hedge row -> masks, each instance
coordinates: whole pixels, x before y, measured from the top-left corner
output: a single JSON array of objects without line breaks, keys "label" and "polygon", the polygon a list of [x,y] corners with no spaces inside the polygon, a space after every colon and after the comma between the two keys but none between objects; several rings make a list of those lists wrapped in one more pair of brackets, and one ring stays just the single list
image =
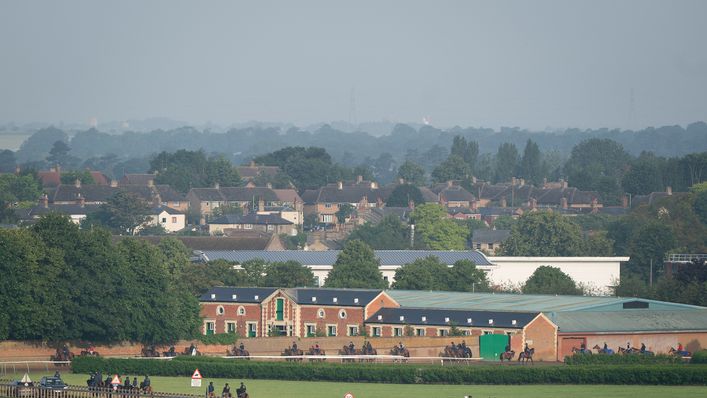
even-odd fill
[{"label": "hedge row", "polygon": [[653,356],[643,355],[602,355],[596,354],[592,355],[582,354],[575,354],[571,356],[566,356],[564,362],[569,365],[597,365],[626,364],[641,364],[645,365],[666,364],[678,364],[683,362],[680,357],[672,355],[657,355]]},{"label": "hedge row", "polygon": [[458,366],[367,364],[264,362],[237,360],[230,361],[201,359],[163,361],[159,360],[111,359],[80,357],[72,362],[72,372],[83,373],[100,370],[105,374],[115,373],[126,374],[145,374],[161,376],[190,376],[197,367],[206,378],[256,379],[392,383],[405,384],[432,384],[436,383],[453,384],[641,384],[664,385],[707,385],[707,366],[652,365],[600,366],[504,366],[492,365]]},{"label": "hedge row", "polygon": [[703,350],[696,352],[692,355],[691,362],[691,363],[698,364],[707,364],[707,350]]}]

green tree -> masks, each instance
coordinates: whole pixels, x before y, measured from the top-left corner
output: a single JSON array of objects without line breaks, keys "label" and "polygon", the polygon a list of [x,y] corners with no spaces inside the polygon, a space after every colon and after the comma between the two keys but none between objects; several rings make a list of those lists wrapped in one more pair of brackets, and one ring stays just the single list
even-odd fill
[{"label": "green tree", "polygon": [[431,175],[434,182],[443,182],[453,180],[460,180],[468,178],[471,174],[471,171],[468,165],[463,158],[457,155],[450,155],[445,161],[441,163],[432,171]]},{"label": "green tree", "polygon": [[405,183],[411,184],[417,186],[424,186],[426,182],[425,171],[423,167],[407,159],[398,169],[398,177],[404,180]]},{"label": "green tree", "polygon": [[462,158],[466,164],[467,164],[471,174],[475,169],[479,154],[479,144],[475,141],[471,141],[467,142],[465,138],[461,136],[455,136],[450,151],[452,155],[456,155]]},{"label": "green tree", "polygon": [[49,152],[49,156],[45,159],[51,164],[57,164],[66,168],[73,168],[77,166],[80,160],[77,158],[69,154],[71,149],[65,142],[61,140],[54,141],[54,144]]},{"label": "green tree", "polygon": [[11,173],[15,172],[15,168],[17,164],[17,160],[13,151],[6,149],[4,150],[0,150],[0,173]]},{"label": "green tree", "polygon": [[150,172],[157,173],[156,183],[169,185],[180,192],[187,192],[190,188],[210,187],[218,183],[223,187],[242,186],[242,180],[236,169],[229,161],[219,157],[208,159],[203,151],[178,150],[174,153],[162,152],[150,161]]},{"label": "green tree", "polygon": [[393,189],[386,202],[386,206],[391,207],[408,207],[411,200],[416,205],[424,203],[424,199],[420,190],[417,186],[410,184],[402,184]]},{"label": "green tree", "polygon": [[337,218],[338,223],[340,224],[344,224],[347,220],[354,213],[355,209],[352,205],[347,203],[344,203],[339,205],[339,209],[335,214]]},{"label": "green tree", "polygon": [[416,259],[413,263],[405,264],[396,270],[395,275],[395,281],[392,286],[394,289],[413,290],[435,290],[442,291],[449,290],[449,271],[448,266],[440,261],[438,257],[434,256],[428,256],[428,257]]},{"label": "green tree", "polygon": [[486,275],[486,272],[477,268],[474,262],[464,259],[455,262],[452,267],[448,269],[449,273],[448,282],[448,290],[452,291],[469,292],[490,291],[489,282]]},{"label": "green tree", "polygon": [[465,250],[469,232],[467,228],[459,225],[447,217],[447,214],[443,207],[437,204],[424,204],[415,208],[411,215],[411,222],[415,224],[415,230],[419,235],[425,246],[433,250]]},{"label": "green tree", "polygon": [[503,182],[510,181],[515,174],[519,163],[519,154],[515,145],[511,143],[504,143],[499,146],[496,156],[495,165],[496,163],[495,176],[495,180],[498,182]]},{"label": "green tree", "polygon": [[235,204],[223,204],[219,206],[212,209],[212,218],[220,217],[228,214],[240,216],[243,215],[243,210],[238,204],[234,203]]},{"label": "green tree", "polygon": [[534,212],[524,214],[512,228],[510,236],[503,244],[503,254],[510,256],[580,256],[586,254],[586,249],[579,226],[560,214],[552,212]]},{"label": "green tree", "polygon": [[619,183],[629,164],[630,156],[621,145],[613,140],[593,138],[577,144],[572,150],[570,157],[564,166],[564,172],[571,185],[583,190],[599,191],[604,204],[620,204],[621,190]]},{"label": "green tree", "polygon": [[568,275],[563,272],[558,268],[549,266],[539,266],[525,283],[522,288],[523,294],[544,294],[567,295],[579,295],[583,293],[577,286],[574,280]]},{"label": "green tree", "polygon": [[348,240],[361,240],[375,250],[404,250],[410,248],[410,240],[409,227],[402,223],[398,217],[393,215],[388,215],[379,224],[367,223],[358,227],[349,235]]},{"label": "green tree", "polygon": [[293,288],[296,287],[308,287],[315,286],[314,275],[311,269],[295,261],[288,261],[286,262],[274,262],[269,264],[266,268],[266,275],[264,279],[264,285],[268,286]]},{"label": "green tree", "polygon": [[694,198],[693,207],[695,213],[699,219],[702,224],[707,225],[707,190],[703,190],[693,194]]},{"label": "green tree", "polygon": [[73,185],[77,179],[82,184],[86,185],[91,184],[95,184],[95,180],[91,174],[88,170],[77,170],[75,171],[61,172],[61,184],[69,184]]},{"label": "green tree", "polygon": [[511,216],[504,215],[497,217],[493,222],[493,227],[498,230],[510,230],[517,222],[517,220]]},{"label": "green tree", "polygon": [[644,153],[630,164],[628,171],[623,176],[621,182],[622,187],[625,191],[634,195],[641,195],[648,194],[652,192],[659,192],[663,190],[663,182],[662,169],[660,160],[653,155]]},{"label": "green tree", "polygon": [[535,185],[541,185],[544,177],[543,172],[542,155],[537,144],[528,138],[520,164],[519,172],[519,176],[524,178]]},{"label": "green tree", "polygon": [[149,206],[142,200],[134,194],[128,192],[120,191],[107,200],[107,202],[100,206],[99,210],[88,215],[84,222],[86,226],[95,225],[100,225],[110,229],[116,233],[134,235],[137,229],[148,221]]},{"label": "green tree", "polygon": [[343,249],[338,256],[326,280],[325,286],[333,288],[360,288],[383,289],[387,287],[385,282],[379,269],[380,265],[380,261],[376,258],[372,249],[362,241],[354,240],[346,243]]}]

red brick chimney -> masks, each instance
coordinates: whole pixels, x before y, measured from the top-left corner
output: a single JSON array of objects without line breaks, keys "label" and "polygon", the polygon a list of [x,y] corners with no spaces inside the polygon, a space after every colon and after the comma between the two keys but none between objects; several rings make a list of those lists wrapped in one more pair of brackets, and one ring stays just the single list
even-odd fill
[{"label": "red brick chimney", "polygon": [[627,195],[623,195],[622,198],[622,207],[624,208],[628,208],[629,202],[629,200]]},{"label": "red brick chimney", "polygon": [[507,207],[507,201],[505,196],[503,196],[500,200],[500,207],[505,208]]},{"label": "red brick chimney", "polygon": [[77,178],[75,181],[75,187],[77,188],[81,188],[81,180]]},{"label": "red brick chimney", "polygon": [[567,209],[568,207],[568,201],[566,197],[562,197],[561,200],[561,208],[563,209]]}]

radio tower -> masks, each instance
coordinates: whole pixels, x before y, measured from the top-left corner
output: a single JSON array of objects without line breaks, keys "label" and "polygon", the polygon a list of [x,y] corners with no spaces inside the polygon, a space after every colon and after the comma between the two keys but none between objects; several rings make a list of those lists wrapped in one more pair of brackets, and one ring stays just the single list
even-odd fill
[{"label": "radio tower", "polygon": [[349,119],[349,123],[352,127],[356,128],[357,124],[356,105],[355,96],[355,90],[352,86],[350,93],[350,100]]}]

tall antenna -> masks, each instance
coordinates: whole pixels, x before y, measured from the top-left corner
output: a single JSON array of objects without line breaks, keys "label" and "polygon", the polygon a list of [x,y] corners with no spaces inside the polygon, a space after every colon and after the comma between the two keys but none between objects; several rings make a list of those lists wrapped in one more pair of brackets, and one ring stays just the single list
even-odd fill
[{"label": "tall antenna", "polygon": [[349,119],[349,124],[353,126],[357,126],[356,104],[355,95],[355,89],[356,88],[352,87],[350,93],[350,98]]}]

